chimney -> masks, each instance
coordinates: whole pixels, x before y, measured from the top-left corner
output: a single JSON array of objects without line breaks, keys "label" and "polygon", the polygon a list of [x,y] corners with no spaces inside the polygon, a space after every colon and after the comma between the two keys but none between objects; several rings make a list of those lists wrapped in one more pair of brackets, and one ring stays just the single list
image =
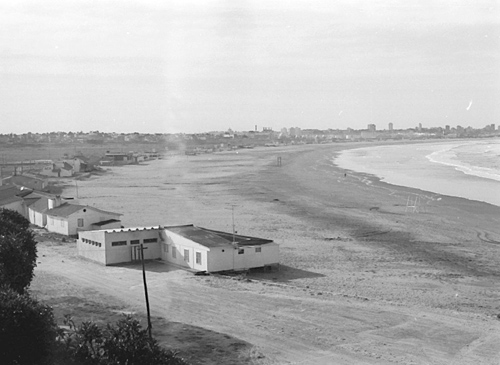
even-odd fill
[{"label": "chimney", "polygon": [[55,206],[55,200],[53,199],[48,199],[48,209],[53,209]]}]

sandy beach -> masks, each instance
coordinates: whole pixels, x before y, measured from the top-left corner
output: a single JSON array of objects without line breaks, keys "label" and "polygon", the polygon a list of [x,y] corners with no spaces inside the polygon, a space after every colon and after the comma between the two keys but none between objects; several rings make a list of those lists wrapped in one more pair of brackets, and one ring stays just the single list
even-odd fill
[{"label": "sandy beach", "polygon": [[[336,168],[331,161],[342,149],[363,146],[355,144],[337,144],[253,149],[194,156],[175,156],[142,165],[110,168],[106,174],[78,182],[78,202],[121,213],[124,226],[188,224],[231,232],[233,209],[236,229],[240,234],[272,239],[280,244],[281,263],[279,272],[249,274],[246,281],[214,276],[200,279],[185,271],[151,270],[148,274],[151,281],[152,311],[158,316],[228,334],[253,344],[263,355],[262,364],[498,364],[500,360],[500,283],[500,229],[498,224],[500,207],[480,202],[385,184],[373,176]],[[50,274],[63,276],[75,285],[87,286],[125,302],[133,310],[142,310],[142,291],[134,271],[121,267],[102,267],[79,259],[61,247],[42,246],[37,275]],[[417,197],[419,202],[417,209],[407,207],[408,197]],[[68,186],[64,194],[76,196],[76,187]],[[278,156],[283,164],[277,167]]]}]

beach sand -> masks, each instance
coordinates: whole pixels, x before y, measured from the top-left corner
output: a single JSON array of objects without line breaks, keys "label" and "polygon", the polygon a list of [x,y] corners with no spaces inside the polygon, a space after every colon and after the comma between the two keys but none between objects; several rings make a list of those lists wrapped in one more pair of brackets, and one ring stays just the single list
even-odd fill
[{"label": "beach sand", "polygon": [[[80,203],[124,214],[122,221],[125,226],[189,224],[231,232],[233,211],[236,230],[240,234],[272,239],[280,244],[281,270],[270,273],[250,273],[245,281],[215,276],[199,278],[183,271],[150,273],[153,313],[166,319],[192,324],[231,335],[254,344],[265,357],[262,363],[291,364],[344,364],[361,363],[438,364],[498,364],[500,360],[500,281],[500,207],[478,202],[383,183],[373,176],[343,170],[332,166],[332,158],[343,149],[363,146],[355,144],[338,144],[253,149],[194,156],[175,156],[142,165],[110,168],[106,174],[78,182],[78,199]],[[118,268],[105,268],[73,257],[71,268],[59,263],[59,253],[47,247],[37,271],[62,274],[76,283],[93,287],[128,303],[133,308],[141,306],[142,292],[129,271]],[[407,202],[419,196],[417,208],[407,208]],[[65,195],[76,195],[76,189],[68,186]],[[283,164],[277,167],[278,156]]]}]

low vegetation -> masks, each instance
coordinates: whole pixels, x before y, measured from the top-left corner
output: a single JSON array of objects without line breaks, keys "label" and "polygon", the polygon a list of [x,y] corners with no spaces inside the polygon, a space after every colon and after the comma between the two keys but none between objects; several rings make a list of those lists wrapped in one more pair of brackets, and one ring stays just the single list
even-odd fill
[{"label": "low vegetation", "polygon": [[33,278],[37,256],[36,243],[28,221],[19,213],[1,208],[0,213],[0,359],[3,364],[21,365],[52,364],[97,365],[111,364],[130,365],[138,364],[145,365],[187,365],[187,363],[171,351],[163,349],[154,338],[150,338],[146,330],[142,329],[138,321],[129,316],[120,319],[115,325],[108,323],[104,329],[91,322],[84,322],[77,327],[69,317],[66,321],[70,330],[62,330],[55,321],[52,308],[39,302],[26,292]]}]

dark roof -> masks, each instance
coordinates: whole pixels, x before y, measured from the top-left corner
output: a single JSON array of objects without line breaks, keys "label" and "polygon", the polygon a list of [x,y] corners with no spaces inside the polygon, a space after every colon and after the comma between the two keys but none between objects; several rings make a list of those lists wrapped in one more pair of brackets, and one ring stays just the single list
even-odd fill
[{"label": "dark roof", "polygon": [[67,217],[76,212],[84,208],[86,206],[74,204],[65,203],[57,207],[46,211],[46,214],[51,216],[66,217]]},{"label": "dark roof", "polygon": [[1,206],[15,202],[19,201],[23,201],[23,199],[19,197],[15,196],[10,196],[12,197],[3,198],[5,199],[0,200],[0,206]]},{"label": "dark roof", "polygon": [[74,204],[65,203],[55,208],[51,209],[46,212],[47,215],[54,216],[63,217],[67,217],[76,212],[84,208],[90,209],[96,211],[97,211],[108,214],[118,215],[119,216],[123,214],[121,214],[102,210],[94,207]]},{"label": "dark roof", "polygon": [[21,190],[18,194],[15,194],[20,197],[24,197],[23,198],[30,195],[32,192],[33,194],[33,190],[29,189],[25,189]]},{"label": "dark roof", "polygon": [[[240,246],[247,246],[260,245],[274,242],[272,240],[254,237],[246,236],[235,234],[234,237],[235,242]],[[231,233],[224,232],[212,230],[199,227],[207,232],[211,232],[219,236],[228,240],[233,241],[233,234]]]},{"label": "dark roof", "polygon": [[[224,232],[217,231],[191,225],[186,225],[182,226],[164,227],[166,229],[180,235],[206,247],[216,247],[232,245],[233,239],[233,234]],[[273,242],[272,240],[269,240],[252,237],[237,235],[235,233],[234,238],[235,243],[240,246],[260,245]]]},{"label": "dark roof", "polygon": [[63,162],[63,166],[60,168],[67,170],[72,170],[73,168],[74,167],[66,162]]},{"label": "dark roof", "polygon": [[21,184],[26,183],[32,183],[39,182],[43,183],[45,181],[44,180],[34,177],[22,175],[14,175],[9,178],[13,183],[17,183]]},{"label": "dark roof", "polygon": [[13,197],[11,196],[15,196],[20,193],[20,189],[15,186],[9,185],[5,185],[7,186],[0,186],[0,201],[6,198]]},{"label": "dark roof", "polygon": [[12,186],[8,185],[10,186],[0,186],[0,205],[10,204],[11,203],[21,200],[23,199],[17,196],[20,192],[20,188],[19,190],[16,186]]},{"label": "dark roof", "polygon": [[27,206],[32,206],[33,204],[41,199],[41,197],[32,197],[26,198],[25,196],[24,200]]},{"label": "dark roof", "polygon": [[110,219],[108,220],[103,221],[95,223],[91,224],[93,225],[98,226],[101,226],[116,222],[120,222],[120,220],[114,219]]},{"label": "dark roof", "polygon": [[[35,190],[23,190],[28,192],[29,193],[24,195],[30,195],[34,196],[38,197],[45,197],[53,199],[60,197],[60,195],[54,194],[47,192]],[[18,196],[21,196],[19,193]],[[32,196],[28,196],[30,197]]]}]

